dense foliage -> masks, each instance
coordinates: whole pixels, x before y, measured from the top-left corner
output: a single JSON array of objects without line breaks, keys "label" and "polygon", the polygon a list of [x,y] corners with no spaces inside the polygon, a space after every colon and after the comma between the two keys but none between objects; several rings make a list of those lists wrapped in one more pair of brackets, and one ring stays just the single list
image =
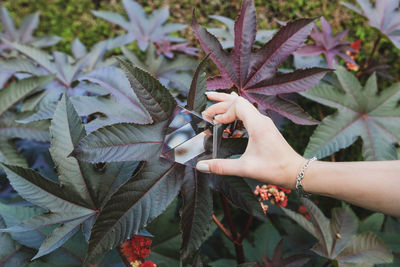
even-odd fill
[{"label": "dense foliage", "polygon": [[[374,72],[384,77],[391,77],[386,62],[377,63],[376,53],[397,49],[399,28],[397,7],[400,1],[381,0],[373,7],[368,0],[356,1],[360,7],[346,3],[342,4],[365,17],[378,34],[367,58],[359,57],[357,43],[344,40],[349,30],[336,31],[323,16],[320,20],[322,31],[316,26],[317,18],[301,18],[286,22],[278,29],[257,31],[256,8],[254,0],[243,0],[236,20],[221,16],[210,16],[224,24],[227,28],[203,27],[195,15],[203,9],[194,10],[190,30],[186,24],[171,21],[168,7],[150,9],[132,0],[122,0],[123,9],[107,11],[92,10],[91,14],[117,25],[116,32],[86,48],[79,38],[70,39],[62,52],[52,48],[61,38],[54,36],[36,36],[34,31],[39,24],[39,13],[30,14],[17,26],[7,9],[1,8],[0,62],[0,266],[179,266],[234,266],[369,266],[391,263],[395,266],[400,263],[400,223],[398,219],[350,206],[343,202],[316,197],[301,200],[289,190],[272,185],[260,185],[246,178],[203,174],[190,167],[160,157],[168,126],[178,104],[199,115],[208,104],[204,93],[208,90],[234,91],[246,98],[283,128],[298,127],[304,132],[314,130],[304,153],[306,157],[316,156],[322,160],[385,160],[398,159],[400,140],[400,86],[390,79],[379,80]],[[247,136],[240,123],[224,126],[224,137],[220,140],[218,157],[236,157],[245,151]],[[183,29],[194,32],[205,55],[201,61],[197,58],[198,50],[181,34]],[[386,38],[395,45],[387,47]],[[314,118],[313,114],[319,114],[321,122]],[[309,108],[306,113],[299,103]],[[329,220],[324,213],[332,213]],[[338,110],[324,108],[321,104]]]}]

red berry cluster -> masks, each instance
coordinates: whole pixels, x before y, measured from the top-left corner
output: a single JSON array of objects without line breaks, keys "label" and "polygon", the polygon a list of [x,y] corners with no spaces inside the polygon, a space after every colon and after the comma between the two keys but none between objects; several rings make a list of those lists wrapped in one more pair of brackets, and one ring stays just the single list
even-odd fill
[{"label": "red berry cluster", "polygon": [[291,193],[291,190],[283,188],[279,186],[271,185],[264,185],[261,187],[257,185],[256,189],[254,191],[254,195],[258,197],[258,201],[259,200],[264,211],[265,212],[267,211],[268,207],[269,206],[264,203],[264,201],[268,201],[273,204],[275,204],[279,206],[286,207],[287,205],[288,197],[287,199],[287,194]]},{"label": "red berry cluster", "polygon": [[144,259],[150,255],[151,249],[152,239],[148,237],[136,235],[129,240],[128,240],[121,245],[121,251],[123,255],[127,258],[133,267],[154,267],[157,265],[150,261],[144,261]]}]

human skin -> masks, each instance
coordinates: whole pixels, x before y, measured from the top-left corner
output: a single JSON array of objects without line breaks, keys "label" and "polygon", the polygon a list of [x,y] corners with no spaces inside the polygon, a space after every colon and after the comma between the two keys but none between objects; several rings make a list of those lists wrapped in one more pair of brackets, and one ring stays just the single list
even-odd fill
[{"label": "human skin", "polygon": [[[302,167],[306,164],[307,160],[296,152],[287,142],[276,127],[271,119],[263,115],[250,103],[245,99],[235,94],[229,94],[213,92],[208,92],[207,96],[210,100],[218,102],[205,110],[202,115],[208,119],[213,119],[215,123],[227,124],[237,120],[242,120],[249,136],[249,142],[244,154],[238,159],[216,159],[197,162],[197,169],[202,172],[224,175],[231,175],[255,179],[263,183],[277,185],[290,189],[295,189],[296,178]],[[365,208],[400,218],[400,161],[339,162],[313,161],[306,170],[302,183],[305,192],[336,198]]]}]

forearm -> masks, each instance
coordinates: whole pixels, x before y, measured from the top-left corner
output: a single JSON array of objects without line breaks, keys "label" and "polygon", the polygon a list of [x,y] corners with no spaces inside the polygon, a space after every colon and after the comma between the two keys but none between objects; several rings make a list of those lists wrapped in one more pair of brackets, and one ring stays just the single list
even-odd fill
[{"label": "forearm", "polygon": [[323,195],[335,198],[372,210],[395,216],[400,218],[400,161],[353,162],[328,162],[318,161],[312,163],[305,173],[305,176],[302,182],[305,191],[314,194]]}]

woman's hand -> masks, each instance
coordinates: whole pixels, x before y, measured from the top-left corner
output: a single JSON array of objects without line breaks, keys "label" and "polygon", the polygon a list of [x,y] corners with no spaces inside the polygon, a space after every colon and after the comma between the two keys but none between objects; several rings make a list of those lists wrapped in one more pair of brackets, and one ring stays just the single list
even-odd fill
[{"label": "woman's hand", "polygon": [[305,164],[306,160],[293,150],[280,133],[270,118],[263,115],[250,103],[245,99],[235,94],[229,94],[213,92],[207,92],[208,99],[219,102],[211,106],[201,114],[208,119],[213,119],[215,123],[222,123],[227,124],[237,120],[242,120],[249,136],[249,141],[245,152],[239,159],[219,159],[207,160],[198,162],[196,167],[199,171],[224,175],[230,175],[239,176],[256,179],[264,183],[269,183],[292,189],[295,187],[296,177],[302,166]]}]

